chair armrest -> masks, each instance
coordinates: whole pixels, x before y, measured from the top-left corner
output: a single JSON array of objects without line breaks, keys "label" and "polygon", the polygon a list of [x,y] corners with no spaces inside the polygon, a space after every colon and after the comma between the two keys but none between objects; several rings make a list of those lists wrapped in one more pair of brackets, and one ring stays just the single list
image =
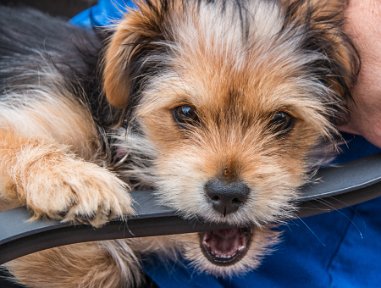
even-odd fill
[{"label": "chair armrest", "polygon": [[[85,225],[73,225],[50,220],[43,220],[28,222],[30,215],[25,208],[19,208],[0,213],[0,264],[31,253],[58,246],[82,242],[162,235],[198,232],[214,229],[225,228],[227,224],[214,224],[206,223],[201,220],[186,220],[177,215],[176,211],[164,206],[158,206],[153,195],[152,191],[132,191],[132,195],[136,216],[129,217],[127,221],[115,220],[98,229]],[[348,163],[338,167],[323,168],[317,174],[314,182],[302,188],[297,203],[300,208],[297,216],[304,217],[339,209],[369,200],[381,195],[381,154]]]},{"label": "chair armrest", "polygon": [[298,200],[299,205],[299,216],[305,217],[332,211],[358,204],[381,196],[381,154],[377,154],[372,156],[367,157],[338,166],[334,167],[322,168],[314,178],[316,180],[301,189],[300,196]]}]

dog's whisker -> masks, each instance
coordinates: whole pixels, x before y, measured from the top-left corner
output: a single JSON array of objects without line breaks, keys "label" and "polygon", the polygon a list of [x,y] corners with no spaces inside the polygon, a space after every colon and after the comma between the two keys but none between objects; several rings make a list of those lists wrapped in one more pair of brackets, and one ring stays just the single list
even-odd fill
[{"label": "dog's whisker", "polygon": [[[340,215],[341,216],[348,220],[351,225],[356,229],[358,233],[360,238],[363,239],[363,233],[360,228],[353,219],[353,216],[349,216],[345,213],[340,210],[342,209],[337,209],[336,206],[335,206],[328,201],[323,199],[317,199],[316,201],[323,204],[329,208],[330,210],[334,211]],[[339,204],[344,206],[345,207],[350,206],[343,201],[334,197],[333,197],[330,199],[337,201]],[[356,213],[354,209],[353,215]]]},{"label": "dog's whisker", "polygon": [[320,244],[324,247],[326,247],[326,245],[314,231],[309,226],[301,217],[297,216],[297,218],[308,230]]}]

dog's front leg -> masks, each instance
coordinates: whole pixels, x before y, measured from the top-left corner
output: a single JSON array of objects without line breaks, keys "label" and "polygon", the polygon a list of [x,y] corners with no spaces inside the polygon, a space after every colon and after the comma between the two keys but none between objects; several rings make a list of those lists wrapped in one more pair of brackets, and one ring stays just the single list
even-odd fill
[{"label": "dog's front leg", "polygon": [[105,168],[78,158],[69,152],[66,146],[47,143],[34,139],[25,138],[16,134],[12,131],[0,130],[0,171],[1,175],[0,202],[4,206],[26,205],[32,212],[34,217],[47,217],[53,219],[83,223],[89,223],[95,226],[100,226],[111,218],[132,213],[130,197],[126,185],[112,173]]},{"label": "dog's front leg", "polygon": [[47,250],[26,256],[13,261],[6,264],[6,266],[19,282],[30,288],[111,288],[135,287],[142,283],[141,274],[139,264],[133,252],[129,247],[126,241],[122,240],[95,242],[76,244]]}]

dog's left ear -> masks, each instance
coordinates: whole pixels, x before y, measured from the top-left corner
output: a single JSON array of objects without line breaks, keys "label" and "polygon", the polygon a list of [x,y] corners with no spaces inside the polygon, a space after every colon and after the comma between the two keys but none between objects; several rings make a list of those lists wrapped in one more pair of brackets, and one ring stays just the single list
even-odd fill
[{"label": "dog's left ear", "polygon": [[303,47],[304,49],[320,53],[326,56],[326,60],[317,63],[317,69],[321,69],[322,73],[321,77],[324,82],[340,96],[344,101],[350,99],[351,95],[350,90],[355,83],[360,67],[360,62],[357,51],[351,41],[343,31],[343,27],[345,19],[344,14],[346,8],[348,4],[348,0],[280,0],[286,19],[286,25],[294,25],[297,27],[303,27],[305,35]]},{"label": "dog's left ear", "polygon": [[163,42],[165,33],[163,29],[165,18],[168,8],[162,4],[167,1],[153,0],[137,1],[138,9],[133,11],[129,12],[117,27],[106,50],[104,60],[103,80],[105,94],[110,104],[116,107],[121,108],[126,107],[130,100],[131,95],[137,81],[141,81],[143,76],[153,72],[149,70],[147,62],[151,54],[160,53],[160,49],[164,49],[158,43]]}]

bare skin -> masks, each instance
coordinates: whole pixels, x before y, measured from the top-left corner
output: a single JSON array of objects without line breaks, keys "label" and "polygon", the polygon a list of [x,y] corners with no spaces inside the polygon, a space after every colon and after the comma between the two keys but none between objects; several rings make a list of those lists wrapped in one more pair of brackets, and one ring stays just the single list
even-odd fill
[{"label": "bare skin", "polygon": [[343,131],[362,136],[375,145],[381,148],[381,0],[350,0],[349,6],[346,12],[347,22],[346,20],[345,30],[352,39],[359,52],[362,64],[357,84],[353,89],[354,102],[349,104],[350,114],[350,121],[345,125],[339,128]]}]

